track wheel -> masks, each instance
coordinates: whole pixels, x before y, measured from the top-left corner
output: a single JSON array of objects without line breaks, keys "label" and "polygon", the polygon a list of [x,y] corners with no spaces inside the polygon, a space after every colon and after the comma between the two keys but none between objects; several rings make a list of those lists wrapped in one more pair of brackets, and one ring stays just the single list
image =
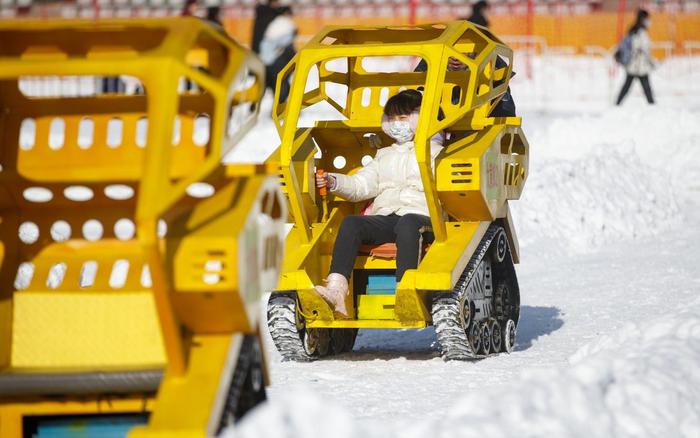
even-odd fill
[{"label": "track wheel", "polygon": [[500,229],[495,239],[494,250],[495,259],[498,263],[502,263],[505,260],[508,248],[507,236],[504,230]]},{"label": "track wheel", "polygon": [[468,297],[464,297],[462,304],[460,307],[460,311],[459,318],[460,316],[460,321],[467,332],[468,332],[472,323],[474,312],[474,306],[472,302]]},{"label": "track wheel", "polygon": [[493,319],[488,323],[491,334],[491,339],[492,349],[494,353],[498,353],[502,351],[503,344],[503,340],[501,327],[498,321]]},{"label": "track wheel", "polygon": [[503,332],[503,351],[510,353],[513,349],[515,345],[516,337],[516,327],[515,323],[512,319],[508,319],[502,330]]},{"label": "track wheel", "polygon": [[304,331],[304,349],[307,355],[312,356],[317,356],[321,357],[325,356],[329,353],[330,343],[330,337],[328,329],[312,329],[306,328]]},{"label": "track wheel", "polygon": [[491,333],[489,325],[487,322],[480,323],[481,327],[482,351],[484,355],[489,355],[491,351],[492,344],[491,343]]},{"label": "track wheel", "polygon": [[482,337],[481,328],[479,324],[473,323],[469,335],[469,340],[471,347],[474,352],[480,352],[482,345]]},{"label": "track wheel", "polygon": [[235,423],[249,411],[267,399],[264,385],[261,347],[256,335],[245,335],[241,344],[238,357],[230,384],[224,408],[219,426],[219,431],[226,427]]},{"label": "track wheel", "polygon": [[276,292],[271,295],[268,304],[268,325],[273,342],[284,359],[298,361],[311,361],[329,353],[331,341],[328,329],[307,329],[304,319],[299,310],[295,292]]},{"label": "track wheel", "polygon": [[359,329],[330,329],[330,346],[332,354],[341,354],[347,352],[352,351],[358,330]]}]

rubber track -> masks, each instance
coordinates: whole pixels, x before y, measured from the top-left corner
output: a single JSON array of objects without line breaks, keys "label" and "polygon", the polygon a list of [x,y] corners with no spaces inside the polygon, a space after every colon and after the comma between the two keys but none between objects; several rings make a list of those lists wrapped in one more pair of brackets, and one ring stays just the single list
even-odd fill
[{"label": "rubber track", "polygon": [[[230,384],[225,405],[221,417],[217,433],[218,434],[226,427],[232,425],[239,420],[249,411],[259,404],[266,400],[266,394],[264,384],[262,380],[262,356],[260,343],[256,335],[245,335],[242,342],[234,372]],[[254,380],[258,381],[259,388],[255,388]]]},{"label": "rubber track", "polygon": [[498,224],[493,224],[488,229],[452,292],[437,294],[433,300],[432,311],[433,322],[442,356],[445,360],[466,360],[486,357],[473,351],[464,328],[460,325],[460,298],[467,291],[467,286],[472,279],[476,269],[487,254],[493,240],[502,228]]},{"label": "rubber track", "polygon": [[307,353],[304,347],[300,332],[296,325],[296,298],[292,295],[281,293],[273,293],[270,298],[268,304],[267,316],[269,329],[273,342],[284,360],[302,361],[307,362],[316,359]]}]

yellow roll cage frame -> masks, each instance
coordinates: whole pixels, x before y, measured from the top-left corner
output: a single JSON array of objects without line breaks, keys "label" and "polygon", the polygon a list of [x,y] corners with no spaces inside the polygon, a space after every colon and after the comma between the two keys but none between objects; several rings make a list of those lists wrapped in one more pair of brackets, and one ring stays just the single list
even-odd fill
[{"label": "yellow roll cage frame", "polygon": [[[430,322],[428,292],[449,290],[454,286],[490,223],[501,218],[508,232],[514,259],[518,261],[518,247],[506,201],[519,198],[527,174],[528,148],[519,117],[489,117],[506,91],[512,71],[512,50],[486,29],[464,21],[446,23],[399,27],[355,27],[329,26],[308,42],[278,76],[277,89],[291,77],[291,90],[287,102],[274,101],[273,115],[282,143],[267,163],[278,165],[284,191],[288,198],[294,226],[289,234],[279,291],[296,291],[309,327],[423,327]],[[332,209],[327,221],[319,220],[322,200],[315,193],[313,175],[315,166],[329,169],[341,149],[350,171],[359,168],[361,155],[374,155],[364,136],[368,133],[379,135],[389,144],[380,127],[383,100],[404,88],[423,88],[423,102],[415,135],[415,152],[426,196],[435,241],[417,269],[408,271],[398,286],[394,302],[387,304],[386,298],[363,301],[376,310],[364,311],[363,315],[382,315],[375,319],[335,320],[328,307],[312,289],[326,274],[337,228],[345,215],[359,211],[358,207],[331,196]],[[370,71],[363,65],[366,57],[420,57],[427,65],[427,72],[392,72]],[[310,128],[299,127],[300,116],[305,109],[324,101],[343,116],[346,120],[318,121]],[[443,130],[453,135],[431,168],[430,137]],[[355,269],[391,269],[395,262],[369,257],[359,257]],[[466,71],[448,71],[448,62],[451,57],[466,65]],[[318,75],[318,86],[308,91],[307,79]],[[344,99],[333,96],[332,87],[343,88]],[[498,57],[505,63],[497,67]]]}]

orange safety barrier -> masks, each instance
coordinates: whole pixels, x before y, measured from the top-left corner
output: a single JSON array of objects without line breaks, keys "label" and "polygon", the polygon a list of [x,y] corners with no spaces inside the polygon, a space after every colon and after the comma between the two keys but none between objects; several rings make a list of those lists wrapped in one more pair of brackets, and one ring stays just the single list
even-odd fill
[{"label": "orange safety barrier", "polygon": [[[566,46],[573,47],[577,53],[584,53],[585,46],[598,46],[611,49],[617,42],[617,12],[598,12],[588,14],[574,15],[536,14],[533,18],[533,36],[543,38],[548,46]],[[683,42],[688,41],[700,41],[700,13],[683,12],[674,14],[661,12],[652,13],[650,32],[651,40],[656,43],[666,42],[670,43],[669,51],[676,53],[684,53]],[[339,25],[346,26],[361,25],[365,26],[380,25],[407,25],[409,17],[401,15],[391,17],[383,16],[333,16],[325,17],[310,15],[298,15],[293,18],[299,29],[298,45],[302,45],[325,25]],[[490,17],[492,31],[498,36],[527,34],[527,21],[525,15],[494,15]],[[227,32],[236,39],[245,43],[250,41],[253,20],[252,16],[228,17],[224,22]],[[443,15],[428,16],[417,16],[417,23],[449,21],[458,17]],[[630,26],[634,18],[634,11],[625,15],[625,30]],[[658,50],[654,55],[662,59],[667,52]]]}]

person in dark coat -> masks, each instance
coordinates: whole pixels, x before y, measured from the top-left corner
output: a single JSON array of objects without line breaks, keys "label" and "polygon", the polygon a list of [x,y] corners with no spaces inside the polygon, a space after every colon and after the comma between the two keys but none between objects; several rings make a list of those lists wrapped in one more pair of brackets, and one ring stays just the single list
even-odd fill
[{"label": "person in dark coat", "polygon": [[649,75],[657,65],[651,53],[651,41],[647,30],[650,20],[649,13],[643,9],[639,9],[637,15],[635,22],[629,30],[627,35],[631,38],[631,58],[628,64],[625,65],[626,77],[625,81],[620,91],[616,104],[619,106],[627,94],[631,86],[634,79],[639,79],[641,84],[646,98],[649,104],[655,103],[649,79]]},{"label": "person in dark coat", "polygon": [[[516,107],[510,91],[509,86],[501,99],[488,116],[495,117],[510,117],[516,115]],[[480,26],[488,27],[489,23],[484,14],[489,6],[487,2],[482,0],[477,2],[473,5],[473,10],[472,15],[466,20]],[[450,58],[448,65],[448,70],[466,70],[467,66],[463,64],[454,58]],[[427,63],[422,59],[414,71],[423,72],[427,70]],[[508,66],[502,58],[496,57],[496,68],[498,69]],[[458,103],[460,90],[456,88],[453,90],[452,103]],[[493,85],[496,87],[503,83],[502,81],[496,81]],[[511,77],[516,74],[511,71]]]},{"label": "person in dark coat", "polygon": [[263,39],[265,33],[269,25],[275,18],[283,13],[280,7],[278,0],[272,0],[266,1],[262,0],[256,5],[252,37],[251,47],[254,52],[258,54],[260,53],[260,45]]},{"label": "person in dark coat", "polygon": [[472,15],[467,18],[468,21],[481,26],[489,28],[489,22],[485,15],[485,14],[489,7],[488,1],[481,0],[476,2],[472,7]]},{"label": "person in dark coat", "polygon": [[223,27],[223,24],[220,17],[221,10],[219,6],[210,6],[206,8],[206,15],[205,20],[210,23],[218,26]]},{"label": "person in dark coat", "polygon": [[[274,93],[276,86],[277,78],[282,69],[292,60],[296,53],[294,46],[294,40],[297,34],[297,28],[293,20],[291,7],[286,6],[280,8],[281,13],[268,25],[263,36],[259,49],[259,54],[261,61],[266,65],[266,88],[271,89]],[[286,102],[290,89],[290,79],[289,74],[281,84],[278,93],[278,98],[279,102]]]}]

